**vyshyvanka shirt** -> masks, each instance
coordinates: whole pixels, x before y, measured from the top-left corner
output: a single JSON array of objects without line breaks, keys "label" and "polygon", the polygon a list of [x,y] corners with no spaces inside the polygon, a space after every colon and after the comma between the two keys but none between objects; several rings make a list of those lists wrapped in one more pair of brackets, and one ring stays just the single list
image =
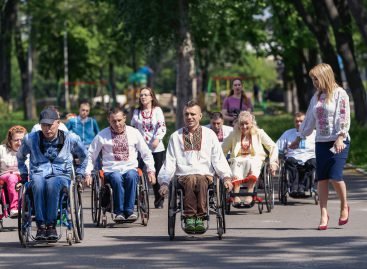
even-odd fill
[{"label": "vyshyvanka shirt", "polygon": [[311,134],[316,127],[316,135],[315,142],[324,142],[335,141],[339,135],[343,135],[346,139],[350,139],[349,135],[350,123],[350,111],[349,98],[346,92],[343,88],[339,87],[333,91],[331,99],[327,102],[326,94],[322,93],[319,98],[316,93],[312,98],[307,111],[305,119],[300,126],[298,135],[302,138]]},{"label": "vyshyvanka shirt", "polygon": [[88,159],[89,157],[86,173],[90,174],[93,169],[93,164],[99,155],[100,153],[102,157],[102,168],[104,172],[119,172],[123,174],[132,169],[137,169],[138,165],[138,151],[140,155],[147,167],[147,171],[155,172],[153,156],[139,131],[131,126],[126,125],[124,131],[120,134],[115,133],[110,127],[108,127],[99,132],[92,142],[88,150]]},{"label": "vyshyvanka shirt", "polygon": [[221,148],[216,134],[209,128],[200,127],[191,135],[185,127],[178,130],[171,135],[168,146],[167,145],[166,159],[158,175],[158,180],[160,184],[164,183],[168,184],[174,175],[175,176],[194,175],[194,174],[214,176],[216,173],[220,178],[231,177],[231,170]]}]

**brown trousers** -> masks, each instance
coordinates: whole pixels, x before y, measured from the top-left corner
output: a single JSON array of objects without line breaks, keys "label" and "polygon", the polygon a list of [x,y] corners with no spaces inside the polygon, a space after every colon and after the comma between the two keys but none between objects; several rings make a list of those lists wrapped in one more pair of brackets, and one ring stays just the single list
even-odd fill
[{"label": "brown trousers", "polygon": [[184,215],[188,217],[197,216],[205,216],[207,213],[207,193],[209,184],[213,182],[213,177],[209,176],[202,175],[198,175],[194,174],[196,175],[179,176],[178,181],[182,186],[184,190],[185,195],[184,196]]}]

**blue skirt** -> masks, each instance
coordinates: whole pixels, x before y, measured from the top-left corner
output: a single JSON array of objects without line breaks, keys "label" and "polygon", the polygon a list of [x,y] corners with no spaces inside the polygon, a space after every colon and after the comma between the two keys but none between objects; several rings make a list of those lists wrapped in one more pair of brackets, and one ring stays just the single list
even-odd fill
[{"label": "blue skirt", "polygon": [[316,148],[315,146],[316,156],[316,181],[324,180],[329,179],[337,181],[343,181],[343,170],[347,160],[350,146],[350,141],[347,139],[344,143],[346,146],[342,152],[338,154],[335,154],[330,151],[330,148],[333,147],[335,141],[325,142],[316,142]]}]

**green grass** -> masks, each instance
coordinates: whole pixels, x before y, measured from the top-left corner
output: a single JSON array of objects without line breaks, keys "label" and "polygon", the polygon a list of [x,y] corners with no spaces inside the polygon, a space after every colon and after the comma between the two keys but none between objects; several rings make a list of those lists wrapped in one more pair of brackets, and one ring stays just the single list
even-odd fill
[{"label": "green grass", "polygon": [[[362,127],[357,125],[353,118],[350,132],[351,138],[351,150],[350,150],[348,162],[352,163],[360,167],[367,169],[367,155],[364,153],[367,152],[367,145],[364,138],[367,137],[367,127]],[[260,128],[264,129],[275,142],[285,130],[293,127],[293,120],[291,115],[285,113],[271,116],[269,115],[260,115],[255,117]],[[26,127],[29,132],[36,122],[37,121],[26,121],[22,120],[22,112],[17,112],[12,114],[6,119],[0,120],[0,142],[5,138],[7,130],[12,126],[18,124]],[[93,116],[95,114],[100,126],[100,129],[105,128],[108,124],[104,112],[98,111],[94,111]],[[169,121],[167,123],[167,134],[164,139],[164,144],[167,145],[170,135],[175,131],[175,122]],[[209,122],[208,117],[205,114],[202,123],[203,125]]]}]

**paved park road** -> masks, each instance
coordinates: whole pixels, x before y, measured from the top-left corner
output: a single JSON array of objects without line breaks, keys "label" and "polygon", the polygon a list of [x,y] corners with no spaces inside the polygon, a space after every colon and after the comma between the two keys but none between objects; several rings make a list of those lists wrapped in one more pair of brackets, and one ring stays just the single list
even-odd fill
[{"label": "paved park road", "polygon": [[80,244],[67,246],[65,241],[49,246],[24,249],[20,247],[16,231],[16,221],[7,219],[3,225],[14,230],[0,232],[0,268],[147,268],[309,268],[367,268],[367,239],[366,234],[367,218],[366,205],[367,183],[366,177],[350,169],[345,171],[349,193],[351,212],[350,223],[342,227],[337,226],[339,214],[339,205],[333,191],[329,205],[330,222],[328,231],[316,231],[319,219],[319,209],[314,204],[312,199],[289,200],[289,205],[285,206],[277,204],[272,212],[259,214],[256,207],[246,210],[233,210],[233,214],[227,216],[227,232],[222,240],[217,239],[214,218],[211,219],[211,229],[204,235],[193,238],[184,234],[180,227],[176,227],[176,239],[170,242],[167,233],[167,209],[151,209],[151,218],[147,227],[137,224],[123,225],[122,227],[98,228],[91,224],[90,209],[90,189],[84,193],[85,217],[85,240]]}]

